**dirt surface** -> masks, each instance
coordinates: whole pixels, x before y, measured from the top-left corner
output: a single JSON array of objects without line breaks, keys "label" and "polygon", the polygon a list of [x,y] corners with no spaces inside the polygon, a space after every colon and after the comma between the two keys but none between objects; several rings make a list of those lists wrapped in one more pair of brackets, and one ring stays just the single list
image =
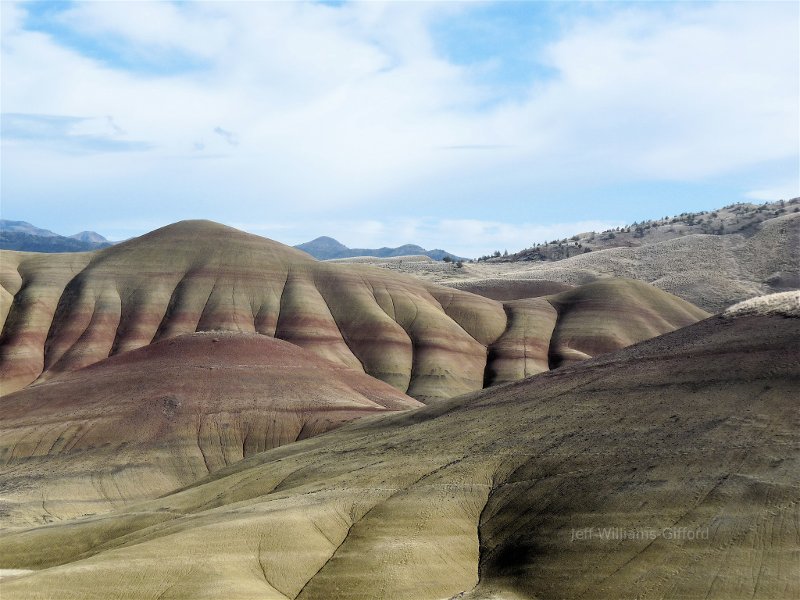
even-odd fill
[{"label": "dirt surface", "polygon": [[106,511],[133,502],[157,497],[258,452],[317,435],[366,415],[416,408],[423,405],[381,381],[329,361],[289,343],[257,334],[209,332],[183,335],[122,354],[4,397],[0,404],[0,486],[4,491],[0,505],[4,525],[33,524]]},{"label": "dirt surface", "polygon": [[3,582],[3,598],[393,598],[638,598],[796,598],[800,593],[796,567],[800,459],[796,392],[800,379],[800,319],[770,313],[754,316],[716,317],[602,357],[406,413],[364,419],[320,436],[249,457],[183,490],[106,515],[14,532],[0,536],[0,568],[37,570]]}]

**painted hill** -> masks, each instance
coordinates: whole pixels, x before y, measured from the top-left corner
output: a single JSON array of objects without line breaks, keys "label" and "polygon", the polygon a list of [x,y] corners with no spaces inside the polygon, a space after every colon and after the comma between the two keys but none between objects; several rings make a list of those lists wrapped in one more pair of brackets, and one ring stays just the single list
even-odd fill
[{"label": "painted hill", "polygon": [[394,248],[385,247],[374,249],[351,249],[331,237],[323,236],[293,247],[303,251],[320,260],[325,260],[369,256],[385,258],[403,256],[427,256],[435,260],[442,260],[446,257],[454,261],[465,260],[441,249],[427,250],[417,245],[408,244]]},{"label": "painted hill", "polygon": [[[599,309],[578,293],[557,309],[545,298],[536,306],[504,306],[501,302],[372,267],[317,262],[299,250],[211,222],[187,220],[93,254],[50,255],[4,252],[0,257],[0,318],[4,319],[0,344],[0,382],[3,394],[78,369],[112,356],[181,334],[217,330],[260,334],[286,340],[342,365],[367,373],[420,400],[440,399],[482,389],[487,380],[495,383],[548,368],[551,335],[559,338],[559,313],[577,321],[585,306],[596,318],[612,320],[620,329],[597,330],[586,320],[589,331],[572,349],[589,356],[598,348],[609,350],[693,323],[707,314],[691,304],[637,281],[609,280],[591,288],[619,301],[607,301]],[[615,313],[653,315],[653,322],[645,328],[636,320],[613,318]],[[596,335],[609,337],[603,344],[592,337]]]},{"label": "painted hill", "polygon": [[23,221],[0,220],[0,249],[34,252],[51,253],[78,252],[90,251],[110,246],[111,242],[94,232],[83,232],[70,237],[61,236],[51,231],[39,228]]},{"label": "painted hill", "polygon": [[[103,360],[89,367],[4,397],[0,405],[0,485],[4,489],[3,512],[8,521],[18,524],[73,517],[105,511],[122,504],[157,497],[258,452],[317,435],[362,416],[423,406],[394,388],[360,372],[337,365],[293,344],[257,334],[211,332],[181,335]],[[30,490],[35,487],[37,496],[31,501]]]},{"label": "painted hill", "polygon": [[657,598],[788,598],[800,596],[796,567],[800,425],[795,398],[800,371],[796,350],[800,320],[765,311],[754,316],[715,317],[603,357],[407,413],[356,422],[322,436],[252,456],[172,495],[107,514],[0,536],[0,567],[34,570],[3,581],[3,599],[65,596],[88,598],[212,598],[224,593],[227,598],[575,598],[618,599],[646,593]]}]

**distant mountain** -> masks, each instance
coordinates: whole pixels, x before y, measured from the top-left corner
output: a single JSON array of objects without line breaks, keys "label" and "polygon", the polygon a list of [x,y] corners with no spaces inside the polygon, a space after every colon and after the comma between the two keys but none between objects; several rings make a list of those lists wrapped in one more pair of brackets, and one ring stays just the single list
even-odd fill
[{"label": "distant mountain", "polygon": [[82,232],[69,236],[70,238],[85,242],[93,243],[97,244],[101,244],[110,241],[103,236],[93,231],[82,231]]},{"label": "distant mountain", "polygon": [[374,249],[350,248],[330,237],[322,236],[308,242],[293,247],[303,251],[320,260],[324,260],[365,256],[373,256],[382,258],[402,256],[421,255],[427,256],[435,260],[442,260],[446,257],[456,260],[464,260],[462,258],[440,249],[427,250],[417,245],[409,244],[394,248],[385,247]]},{"label": "distant mountain", "polygon": [[0,231],[3,232],[24,233],[25,234],[43,237],[59,237],[58,234],[51,231],[39,228],[25,221],[17,221],[0,219]]},{"label": "distant mountain", "polygon": [[39,228],[29,223],[22,221],[0,220],[0,249],[36,252],[55,253],[92,251],[113,245],[106,238],[94,232],[85,231],[70,237],[62,236],[51,231]]},{"label": "distant mountain", "polygon": [[311,241],[295,246],[295,248],[299,249],[313,256],[318,259],[323,260],[333,258],[342,258],[351,256],[351,249],[332,238],[325,236],[321,236]]}]

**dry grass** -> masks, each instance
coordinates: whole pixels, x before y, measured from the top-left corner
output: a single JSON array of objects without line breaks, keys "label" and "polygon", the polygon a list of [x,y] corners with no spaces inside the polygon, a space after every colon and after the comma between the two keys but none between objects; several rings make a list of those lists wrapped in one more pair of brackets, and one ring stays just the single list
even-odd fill
[{"label": "dry grass", "polygon": [[731,307],[724,311],[723,315],[727,317],[737,317],[753,315],[764,316],[775,315],[789,317],[800,317],[800,291],[790,291],[757,297],[739,303]]}]

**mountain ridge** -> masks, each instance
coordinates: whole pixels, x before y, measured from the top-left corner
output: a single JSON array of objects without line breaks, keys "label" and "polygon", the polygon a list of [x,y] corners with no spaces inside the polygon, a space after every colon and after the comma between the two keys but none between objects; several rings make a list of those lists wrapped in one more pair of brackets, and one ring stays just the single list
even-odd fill
[{"label": "mountain ridge", "polygon": [[0,220],[0,249],[30,252],[54,253],[86,252],[108,247],[114,244],[98,233],[91,231],[85,231],[69,236],[60,235],[48,230],[37,227],[24,221]]},{"label": "mountain ridge", "polygon": [[56,237],[60,235],[51,231],[37,227],[26,221],[17,221],[4,219],[0,219],[0,231],[23,233],[43,237]]},{"label": "mountain ridge", "polygon": [[310,241],[293,246],[307,253],[319,260],[325,260],[373,256],[381,258],[404,256],[415,256],[419,255],[426,256],[435,260],[442,260],[446,257],[451,261],[466,260],[444,250],[439,249],[427,250],[415,244],[406,244],[395,248],[385,247],[369,249],[359,248],[349,248],[334,238],[327,236],[321,236]]}]

